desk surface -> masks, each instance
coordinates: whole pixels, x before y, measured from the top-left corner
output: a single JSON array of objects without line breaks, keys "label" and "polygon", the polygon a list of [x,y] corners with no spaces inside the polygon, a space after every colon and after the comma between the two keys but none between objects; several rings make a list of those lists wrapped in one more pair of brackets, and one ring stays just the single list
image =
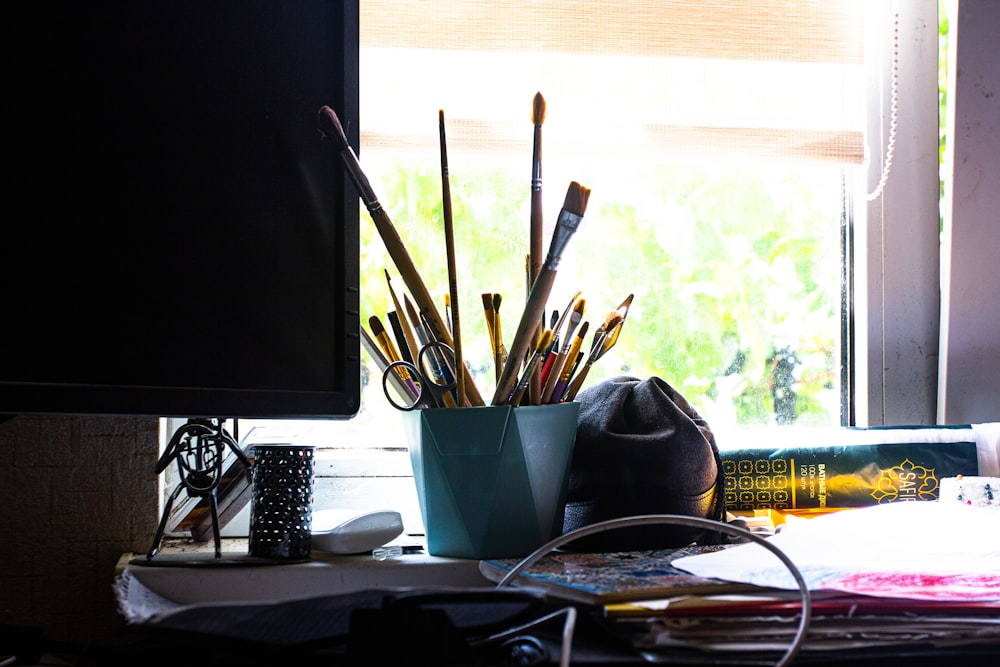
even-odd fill
[{"label": "desk surface", "polygon": [[[153,560],[164,563],[180,555],[202,561],[202,566],[143,565],[144,554],[126,553],[119,558],[117,573],[126,571],[150,591],[177,604],[274,601],[307,596],[334,595],[372,588],[415,586],[493,587],[492,583],[480,574],[478,560],[436,557],[424,553],[403,555],[381,561],[375,560],[370,554],[338,555],[313,549],[309,561],[291,564],[222,566],[215,565],[211,545],[169,544]],[[238,557],[247,554],[247,539],[224,538],[222,557]]]}]

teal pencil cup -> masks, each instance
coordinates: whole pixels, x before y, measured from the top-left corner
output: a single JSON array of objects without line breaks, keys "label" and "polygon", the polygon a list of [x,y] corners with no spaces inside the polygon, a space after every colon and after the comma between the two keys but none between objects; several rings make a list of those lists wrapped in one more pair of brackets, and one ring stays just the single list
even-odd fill
[{"label": "teal pencil cup", "polygon": [[577,402],[521,407],[499,406],[415,410],[403,415],[419,505],[426,532],[427,548],[430,555],[475,559],[523,557],[562,533],[566,496],[579,410]]}]

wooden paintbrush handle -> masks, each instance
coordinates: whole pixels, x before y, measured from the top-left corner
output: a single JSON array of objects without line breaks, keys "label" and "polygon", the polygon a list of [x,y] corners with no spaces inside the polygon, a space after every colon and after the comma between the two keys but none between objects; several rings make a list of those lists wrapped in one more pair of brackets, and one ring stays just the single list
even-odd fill
[{"label": "wooden paintbrush handle", "polygon": [[[387,250],[417,307],[432,328],[433,336],[454,348],[454,343],[452,337],[414,263],[387,214],[380,206],[370,208],[369,212],[378,232],[382,238]],[[467,400],[474,406],[483,406],[484,402],[474,383],[465,382]]]},{"label": "wooden paintbrush handle", "polygon": [[533,336],[544,311],[557,273],[554,269],[543,268],[535,282],[519,322],[515,336],[508,350],[508,356],[491,403],[493,405],[501,405],[505,404],[515,385],[518,370],[531,346]]}]

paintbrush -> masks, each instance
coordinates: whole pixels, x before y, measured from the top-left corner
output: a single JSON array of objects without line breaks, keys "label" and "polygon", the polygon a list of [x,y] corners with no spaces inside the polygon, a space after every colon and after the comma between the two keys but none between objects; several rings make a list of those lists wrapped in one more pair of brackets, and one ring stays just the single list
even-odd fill
[{"label": "paintbrush", "polygon": [[406,315],[393,287],[390,275],[387,269],[384,269],[387,284],[400,324],[406,342],[407,353],[402,356],[411,362],[415,362],[419,347],[412,327]]},{"label": "paintbrush", "polygon": [[391,310],[387,312],[386,317],[389,322],[400,356],[402,360],[411,363],[415,363],[415,361],[405,337],[402,326],[402,320],[397,311]]},{"label": "paintbrush", "polygon": [[433,340],[425,330],[420,316],[408,295],[404,293],[403,299],[404,301],[404,313],[411,323],[418,343],[418,348],[425,346]]},{"label": "paintbrush", "polygon": [[[418,360],[426,363],[430,366],[419,370],[429,372],[435,382],[444,385],[449,385],[454,377],[448,366],[448,360],[435,348],[430,348],[423,358]],[[426,320],[416,310],[408,296],[404,294],[404,302],[405,314],[412,322],[415,335],[421,346],[425,346],[436,340],[428,330]],[[457,406],[450,391],[442,396],[447,408]]]},{"label": "paintbrush", "polygon": [[562,374],[563,368],[568,359],[575,359],[575,353],[571,352],[571,348],[575,341],[574,333],[582,321],[586,300],[580,297],[573,305],[561,347],[558,351],[551,368],[544,382],[540,402],[543,404],[552,402],[555,387]]},{"label": "paintbrush", "polygon": [[[378,368],[383,374],[383,385],[387,384],[391,385],[400,397],[405,397],[410,402],[414,401],[418,398],[413,394],[411,386],[405,384],[399,374],[395,372],[386,374],[385,372],[391,362],[386,358],[384,354],[368,332],[362,327],[360,327],[361,341],[362,346],[368,353]],[[384,387],[388,392],[388,387]]]},{"label": "paintbrush", "polygon": [[[550,395],[549,400],[543,402],[554,403],[561,403],[573,370],[573,363],[565,363],[563,368],[559,371],[559,376]],[[578,356],[589,327],[589,322],[584,321],[578,332],[574,337],[568,352],[567,358],[575,360]]]},{"label": "paintbrush", "polygon": [[[369,325],[373,335],[381,348],[385,356],[391,364],[402,360],[391,339],[378,317],[374,315],[369,317]],[[413,396],[419,395],[419,389],[408,371],[402,367],[397,367],[395,371],[403,382],[407,385]]]},{"label": "paintbrush", "polygon": [[[549,327],[554,333],[549,351],[542,363],[542,369],[539,375],[541,385],[545,384],[552,366],[559,352],[561,345],[560,331],[566,319],[572,311],[572,307],[583,292],[577,291],[571,298],[560,316],[558,309],[552,311]],[[537,396],[531,396],[532,404],[539,404],[541,401],[541,386],[540,386],[538,392]]]},{"label": "paintbrush", "polygon": [[616,310],[609,312],[604,321],[595,332],[594,338],[587,361],[576,376],[571,379],[564,401],[572,401],[580,389],[592,365],[614,346],[618,338],[634,296],[630,293]]},{"label": "paintbrush", "polygon": [[[319,130],[325,138],[329,139],[340,156],[348,174],[378,231],[389,254],[420,311],[426,319],[434,337],[453,347],[454,343],[437,307],[411,257],[387,213],[382,207],[360,165],[358,158],[348,141],[340,121],[335,112],[328,106],[322,106],[318,113]],[[483,405],[483,400],[473,382],[466,389],[471,405]]]},{"label": "paintbrush", "polygon": [[495,345],[494,358],[495,362],[497,379],[499,379],[503,366],[506,362],[507,354],[503,341],[502,327],[500,313],[500,307],[502,300],[502,295],[498,293],[492,294],[493,304],[493,326],[495,338]]},{"label": "paintbrush", "polygon": [[[546,103],[541,93],[537,92],[533,99],[532,109],[533,141],[530,208],[529,248],[527,274],[527,292],[528,296],[541,269],[543,258],[543,218],[542,195],[542,127],[546,112]],[[540,375],[535,375],[529,387],[529,397],[535,404],[541,399],[541,382]],[[538,338],[544,327],[544,315],[533,333],[532,346],[537,346]]]},{"label": "paintbrush", "polygon": [[511,396],[507,402],[511,405],[515,407],[519,405],[530,383],[533,376],[537,375],[537,371],[540,362],[551,342],[553,333],[551,329],[545,329],[539,337],[539,341],[532,355],[527,364],[520,380]]},{"label": "paintbrush", "polygon": [[444,315],[446,324],[449,328],[449,331],[454,338],[454,333],[451,328],[452,326],[452,321],[451,300],[450,293],[445,293],[443,297],[445,315]]},{"label": "paintbrush", "polygon": [[494,329],[493,300],[493,293],[482,293],[481,296],[483,307],[484,316],[486,323],[489,337],[491,354],[495,355],[496,347],[496,337]]},{"label": "paintbrush", "polygon": [[514,386],[518,368],[522,363],[545,309],[546,303],[555,280],[562,255],[570,239],[576,231],[583,218],[591,191],[574,181],[570,184],[557,220],[546,258],[538,277],[533,286],[508,353],[508,357],[492,400],[493,405],[504,405]]},{"label": "paintbrush", "polygon": [[456,383],[456,401],[458,406],[462,407],[466,405],[466,378],[461,340],[455,247],[447,151],[444,114],[443,110],[439,110],[439,124],[442,190],[442,208],[445,233],[448,276],[451,311],[450,328],[454,343]]},{"label": "paintbrush", "polygon": [[539,91],[534,97],[532,107],[532,123],[534,128],[533,141],[530,210],[530,240],[529,249],[530,253],[529,286],[533,284],[541,270],[543,258],[543,222],[542,199],[542,125],[545,119],[546,103]]}]

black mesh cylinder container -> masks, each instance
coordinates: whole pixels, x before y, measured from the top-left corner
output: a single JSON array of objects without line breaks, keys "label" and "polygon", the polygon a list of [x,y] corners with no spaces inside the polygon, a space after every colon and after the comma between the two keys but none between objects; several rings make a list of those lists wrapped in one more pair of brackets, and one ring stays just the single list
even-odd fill
[{"label": "black mesh cylinder container", "polygon": [[310,555],[314,467],[314,447],[286,444],[255,445],[252,479],[252,494],[249,536],[249,554],[256,557],[295,560],[307,559]]}]

